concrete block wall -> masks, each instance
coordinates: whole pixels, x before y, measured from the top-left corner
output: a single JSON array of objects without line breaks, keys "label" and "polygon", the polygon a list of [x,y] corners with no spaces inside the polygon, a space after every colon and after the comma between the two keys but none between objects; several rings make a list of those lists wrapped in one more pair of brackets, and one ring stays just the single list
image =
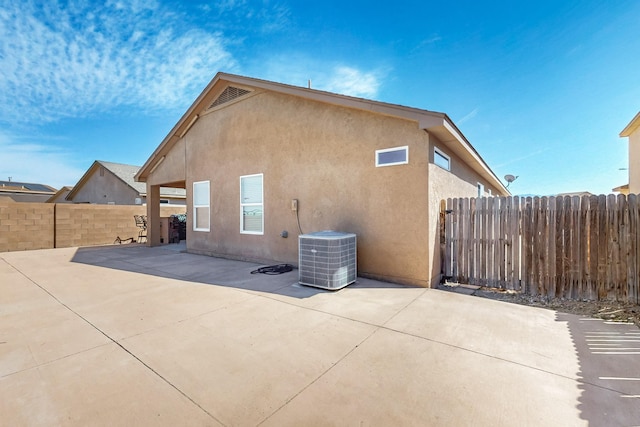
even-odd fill
[{"label": "concrete block wall", "polygon": [[54,244],[54,205],[42,203],[16,203],[0,202],[0,252],[9,251],[32,250],[37,249],[52,248]]},{"label": "concrete block wall", "polygon": [[[40,249],[113,244],[118,236],[123,240],[132,237],[136,240],[140,230],[135,224],[134,215],[146,215],[146,206],[138,206],[73,204],[20,203],[0,202],[0,252]],[[186,213],[186,206],[161,206],[161,216]]]},{"label": "concrete block wall", "polygon": [[117,210],[108,205],[68,204],[59,204],[56,211],[56,237],[55,241],[56,247],[66,247],[87,246],[113,243],[117,237],[124,239],[131,237],[137,237],[139,229],[135,226],[134,215],[142,215],[146,212],[146,208],[139,206],[117,206]]}]

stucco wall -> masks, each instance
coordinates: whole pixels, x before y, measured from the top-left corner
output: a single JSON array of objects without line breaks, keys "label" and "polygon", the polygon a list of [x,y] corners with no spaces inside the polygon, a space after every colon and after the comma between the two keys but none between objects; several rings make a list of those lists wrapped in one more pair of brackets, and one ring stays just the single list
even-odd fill
[{"label": "stucco wall", "polygon": [[[195,121],[189,116],[176,142],[160,146],[154,157],[156,164],[146,179],[149,197],[148,210],[153,235],[157,234],[158,215],[155,210],[158,186],[183,183],[187,191],[188,230],[187,249],[191,252],[265,262],[285,262],[297,264],[299,231],[296,214],[291,208],[292,199],[297,199],[301,233],[307,233],[329,229],[356,233],[358,237],[358,274],[396,282],[428,286],[439,279],[439,226],[440,200],[449,197],[477,196],[477,182],[484,183],[486,195],[499,193],[455,155],[454,151],[418,126],[419,115],[401,117],[388,115],[372,106],[378,113],[326,103],[330,98],[313,99],[255,88],[252,94],[206,111],[192,111],[199,115]],[[253,235],[240,233],[240,176],[264,174],[264,235]],[[210,181],[210,231],[194,231],[193,185],[197,181]],[[409,146],[409,164],[375,168],[375,150]],[[451,157],[451,173],[433,165],[433,148],[435,144]],[[150,244],[157,244],[159,240],[152,238]],[[210,100],[196,105],[210,105]],[[280,237],[285,230],[288,238]],[[460,144],[452,139],[449,144]]]},{"label": "stucco wall", "polygon": [[[172,150],[165,154],[164,160],[156,168],[153,173],[147,178],[147,185],[165,185],[173,183],[179,183],[183,188],[186,175],[185,172],[185,140],[181,139],[173,146]],[[147,187],[147,193],[149,190]]]},{"label": "stucco wall", "polygon": [[[85,183],[77,191],[73,198],[74,203],[114,204],[119,205],[135,205],[135,199],[140,196],[136,191],[125,184],[108,170],[106,168],[98,167],[95,172],[91,174]],[[104,171],[102,177],[100,171],[102,168]]]},{"label": "stucco wall", "polygon": [[[300,224],[304,233],[329,229],[356,233],[358,237],[358,274],[427,286],[429,253],[428,234],[428,134],[419,129],[416,122],[383,116],[269,92],[264,92],[200,117],[186,135],[187,188],[191,194],[193,181],[211,180],[211,232],[188,231],[187,247],[190,251],[251,259],[273,260],[297,264],[298,228],[295,213],[291,209],[291,199],[298,199]],[[239,176],[264,173],[265,233],[261,236],[240,234]],[[409,165],[375,168],[375,150],[409,145]],[[289,231],[289,238],[279,237],[283,230]],[[194,212],[188,196],[188,212]]]},{"label": "stucco wall", "polygon": [[640,194],[640,127],[634,131],[629,138],[629,192],[632,194]]},{"label": "stucco wall", "polygon": [[[478,182],[485,186],[485,196],[499,192],[476,173],[458,157],[443,143],[439,141],[432,136],[430,157],[429,172],[430,191],[429,196],[429,231],[430,235],[429,242],[433,249],[430,254],[431,275],[430,280],[437,283],[440,279],[441,259],[440,249],[440,204],[443,199],[454,197],[478,197]],[[433,163],[433,154],[435,146],[450,157],[451,170],[448,171]]]}]

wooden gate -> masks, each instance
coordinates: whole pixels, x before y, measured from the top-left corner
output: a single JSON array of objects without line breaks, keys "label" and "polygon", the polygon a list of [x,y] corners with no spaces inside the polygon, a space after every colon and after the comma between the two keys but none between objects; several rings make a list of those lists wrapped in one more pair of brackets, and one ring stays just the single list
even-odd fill
[{"label": "wooden gate", "polygon": [[576,299],[614,299],[620,301],[639,303],[640,241],[640,196],[613,195],[560,197],[494,197],[450,199],[442,202],[442,217],[443,274],[448,280],[496,288],[516,290],[527,294]]}]

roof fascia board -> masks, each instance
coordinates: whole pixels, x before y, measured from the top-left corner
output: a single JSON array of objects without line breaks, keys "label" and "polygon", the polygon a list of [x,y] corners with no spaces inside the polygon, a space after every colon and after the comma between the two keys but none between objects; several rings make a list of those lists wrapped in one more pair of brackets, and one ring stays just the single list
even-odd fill
[{"label": "roof fascia board", "polygon": [[445,117],[444,113],[439,113],[359,98],[306,88],[293,86],[280,83],[219,72],[212,80],[167,135],[134,177],[137,182],[145,182],[153,167],[161,156],[166,154],[170,147],[182,137],[187,130],[195,115],[204,108],[203,103],[216,84],[220,81],[293,95],[318,101],[392,116],[401,117],[416,121],[426,126],[434,120],[441,120]]},{"label": "roof fascia board", "polygon": [[24,194],[43,195],[48,195],[52,196],[55,195],[54,193],[41,191],[34,190],[30,190],[12,189],[14,190],[4,189],[0,188],[0,193]]},{"label": "roof fascia board", "polygon": [[76,195],[79,190],[86,182],[92,174],[93,174],[99,163],[99,161],[94,161],[90,167],[80,179],[74,186],[72,190],[65,196],[65,200],[72,201],[73,197]]},{"label": "roof fascia board", "polygon": [[382,114],[409,119],[419,122],[422,129],[423,123],[430,123],[434,120],[444,120],[445,114],[427,110],[423,110],[405,106],[360,98],[318,90],[284,84],[246,77],[221,73],[220,75],[222,80],[234,83],[301,97],[313,100]]},{"label": "roof fascia board", "polygon": [[478,163],[486,176],[496,187],[501,189],[506,195],[510,193],[446,114],[359,98],[312,89],[247,77],[219,72],[207,86],[173,128],[134,177],[136,181],[145,182],[151,170],[161,156],[166,154],[172,144],[178,141],[194,118],[197,113],[203,108],[202,103],[216,84],[220,81],[282,93],[327,103],[416,121],[421,129],[428,130],[434,127],[443,126],[447,131]]},{"label": "roof fascia board", "polygon": [[[442,126],[446,131],[463,149],[475,162],[479,166],[480,170],[476,170],[487,179],[498,189],[505,195],[510,195],[509,191],[495,174],[484,160],[448,116],[444,115],[446,117],[439,125],[422,128],[428,132],[437,126]],[[473,165],[468,165],[475,169]]]},{"label": "roof fascia board", "polygon": [[625,128],[623,129],[619,135],[621,137],[629,137],[640,125],[640,112],[638,112],[635,116]]},{"label": "roof fascia board", "polygon": [[185,130],[194,118],[191,117],[202,109],[200,105],[224,74],[225,73],[218,73],[209,83],[175,125],[148,159],[134,176],[134,180],[140,182],[145,182],[151,170],[161,156],[166,154],[173,144],[178,141]]}]

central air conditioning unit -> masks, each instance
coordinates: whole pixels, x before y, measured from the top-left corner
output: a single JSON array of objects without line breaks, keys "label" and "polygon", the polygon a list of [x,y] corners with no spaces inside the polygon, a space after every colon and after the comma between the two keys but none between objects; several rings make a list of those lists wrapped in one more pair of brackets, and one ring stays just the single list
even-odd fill
[{"label": "central air conditioning unit", "polygon": [[356,281],[357,271],[356,235],[351,233],[344,233],[332,231],[322,231],[299,236],[299,284],[331,290],[338,290]]}]

